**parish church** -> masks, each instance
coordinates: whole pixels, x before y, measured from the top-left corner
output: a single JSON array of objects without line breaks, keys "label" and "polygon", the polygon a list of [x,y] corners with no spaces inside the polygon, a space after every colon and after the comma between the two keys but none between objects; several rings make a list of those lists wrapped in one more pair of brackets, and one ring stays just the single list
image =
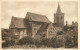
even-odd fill
[{"label": "parish church", "polygon": [[63,14],[60,8],[60,6],[58,3],[58,7],[56,13],[54,15],[54,23],[53,23],[50,21],[49,20],[45,15],[35,14],[37,13],[27,12],[27,13],[25,18],[21,18],[12,16],[11,22],[9,28],[11,35],[12,33],[11,37],[16,37],[16,39],[20,39],[26,36],[35,37],[35,35],[40,35],[40,36],[44,35],[46,36],[43,36],[47,38],[52,37],[57,34],[57,32],[62,30],[62,28],[64,25],[64,12]]}]

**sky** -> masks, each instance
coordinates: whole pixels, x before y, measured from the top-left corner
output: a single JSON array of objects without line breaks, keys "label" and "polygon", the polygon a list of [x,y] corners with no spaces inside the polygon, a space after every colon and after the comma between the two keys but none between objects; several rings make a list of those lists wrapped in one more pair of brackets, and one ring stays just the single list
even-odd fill
[{"label": "sky", "polygon": [[[1,20],[1,24],[2,22],[1,27],[4,28],[9,28],[9,27],[11,20],[12,16],[23,18],[25,18],[25,17],[28,11],[29,12],[30,12],[38,14],[45,15],[50,21],[54,23],[54,13],[56,13],[58,5],[58,2],[54,1],[32,1],[18,2],[20,1],[14,2],[9,2],[5,1],[7,2],[2,2],[2,6],[1,17],[2,15]],[[72,21],[76,22],[77,21],[78,13],[78,2],[74,1],[67,1],[65,2],[64,0],[63,2],[59,2],[61,10],[64,14],[64,21],[65,19],[64,24],[67,20],[68,22],[68,24],[72,24]]]}]

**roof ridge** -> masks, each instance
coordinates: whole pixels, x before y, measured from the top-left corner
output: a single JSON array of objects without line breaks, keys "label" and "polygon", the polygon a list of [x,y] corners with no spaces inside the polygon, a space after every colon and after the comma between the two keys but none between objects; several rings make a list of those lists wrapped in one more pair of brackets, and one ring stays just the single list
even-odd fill
[{"label": "roof ridge", "polygon": [[27,12],[27,13],[29,16],[32,22],[33,21],[44,22],[50,22],[48,18],[44,15],[33,13],[31,12]]},{"label": "roof ridge", "polygon": [[[10,20],[12,20],[10,28],[16,28],[14,27],[19,28],[29,28],[29,26],[27,22],[25,24],[25,18],[21,18],[12,16],[12,19]],[[14,25],[14,26],[13,27],[13,25]]]},{"label": "roof ridge", "polygon": [[12,16],[12,18],[20,19],[24,19],[25,18],[16,17]]},{"label": "roof ridge", "polygon": [[27,12],[27,13],[31,13],[37,15],[46,16],[44,15],[43,15],[31,12]]}]

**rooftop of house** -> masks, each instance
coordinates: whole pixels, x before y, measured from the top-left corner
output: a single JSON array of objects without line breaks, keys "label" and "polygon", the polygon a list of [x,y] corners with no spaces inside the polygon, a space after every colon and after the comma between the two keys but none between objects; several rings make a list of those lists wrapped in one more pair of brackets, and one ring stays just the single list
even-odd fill
[{"label": "rooftop of house", "polygon": [[23,18],[16,17],[12,17],[11,24],[10,23],[10,28],[29,28],[29,26],[28,21]]},{"label": "rooftop of house", "polygon": [[28,17],[30,17],[32,19],[28,21],[34,21],[41,22],[45,22],[49,23],[50,22],[48,18],[44,15],[42,15],[30,12],[27,12]]},{"label": "rooftop of house", "polygon": [[11,28],[30,28],[30,26],[29,21],[39,22],[43,22],[43,24],[38,31],[38,32],[43,31],[46,29],[47,29],[49,23],[51,23],[46,16],[34,13],[28,12],[27,13],[28,17],[32,18],[30,19],[32,20],[27,20],[26,18],[21,18],[12,16],[10,27]]}]

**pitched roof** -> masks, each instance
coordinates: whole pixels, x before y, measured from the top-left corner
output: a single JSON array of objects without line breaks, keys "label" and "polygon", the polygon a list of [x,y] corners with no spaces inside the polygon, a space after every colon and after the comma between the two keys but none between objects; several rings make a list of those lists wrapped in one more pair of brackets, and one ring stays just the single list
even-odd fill
[{"label": "pitched roof", "polygon": [[47,26],[47,30],[50,26],[50,28],[53,27],[53,23],[52,22],[48,24],[50,25]]},{"label": "pitched roof", "polygon": [[29,24],[28,23],[24,18],[12,17],[10,28],[29,28]]},{"label": "pitched roof", "polygon": [[44,31],[46,31],[49,27],[53,27],[53,23],[51,22],[49,23],[43,23],[43,24],[40,28],[37,33]]},{"label": "pitched roof", "polygon": [[29,12],[27,12],[28,17],[32,18],[31,19],[30,21],[34,21],[41,22],[48,22],[49,23],[50,22],[48,18],[46,16],[42,15]]},{"label": "pitched roof", "polygon": [[43,23],[41,27],[39,29],[37,33],[44,31],[46,31],[47,27],[48,27],[49,23]]}]

